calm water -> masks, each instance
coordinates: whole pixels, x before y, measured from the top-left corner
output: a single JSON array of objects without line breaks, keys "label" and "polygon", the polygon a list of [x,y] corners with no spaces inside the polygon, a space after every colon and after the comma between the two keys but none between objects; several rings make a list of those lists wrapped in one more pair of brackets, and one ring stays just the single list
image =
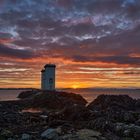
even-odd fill
[{"label": "calm water", "polygon": [[0,90],[0,101],[13,100],[17,100],[17,98],[16,98],[20,92],[21,94],[22,91],[26,91],[25,90],[21,90],[17,89],[19,90]]},{"label": "calm water", "polygon": [[[63,89],[63,91],[78,93],[80,94],[89,102],[93,101],[97,96],[102,94],[117,95],[128,95],[133,98],[137,98],[136,99],[140,98],[140,89]],[[18,98],[16,98],[20,92],[24,91],[26,90],[22,90],[18,89],[19,90],[0,90],[0,98],[1,102],[3,100],[15,100]]]},{"label": "calm water", "polygon": [[93,101],[97,96],[102,94],[113,95],[128,95],[133,98],[138,99],[140,99],[140,89],[68,89],[64,91],[68,91],[81,94],[85,99],[89,102]]}]

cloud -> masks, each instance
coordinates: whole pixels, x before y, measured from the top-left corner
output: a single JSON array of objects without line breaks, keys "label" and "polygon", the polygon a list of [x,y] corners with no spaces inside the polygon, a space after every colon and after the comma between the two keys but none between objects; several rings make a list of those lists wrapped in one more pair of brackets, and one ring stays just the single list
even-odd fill
[{"label": "cloud", "polygon": [[[132,3],[128,3],[127,0],[124,5],[122,0],[114,1],[110,0],[106,1],[97,1],[95,0],[83,1],[78,5],[79,2],[74,0],[64,2],[63,0],[55,1],[64,7],[67,7],[67,4],[71,3],[71,5],[76,10],[72,11],[69,9],[64,9],[60,6],[54,7],[55,3],[51,1],[41,1],[39,4],[38,1],[33,1],[31,0],[27,2],[16,2],[15,6],[11,4],[11,7],[5,11],[1,13],[1,20],[7,24],[2,24],[1,30],[5,32],[0,36],[7,36],[8,39],[14,38],[13,45],[16,45],[16,48],[24,48],[24,50],[30,49],[30,53],[35,50],[39,51],[34,53],[40,53],[39,50],[44,50],[44,54],[42,56],[48,55],[53,58],[57,56],[64,58],[68,57],[69,59],[73,54],[81,56],[85,52],[87,56],[92,57],[93,55],[96,57],[100,55],[109,56],[115,55],[116,56],[130,55],[132,54],[139,53],[139,26],[137,27],[139,23],[137,17],[134,22],[130,22],[125,16],[127,12],[126,9],[131,6],[136,6]],[[94,11],[90,13],[89,8],[93,7]],[[120,13],[121,10],[122,14],[116,18],[116,14]],[[115,9],[114,13],[110,12],[112,7]],[[107,8],[108,12],[104,14],[102,13]],[[8,26],[10,30],[7,30],[7,26]],[[98,7],[98,12],[95,7]],[[46,4],[50,5],[45,7]],[[30,9],[24,7],[30,7]],[[133,49],[131,48],[133,44]]]},{"label": "cloud", "polygon": [[0,44],[0,56],[5,57],[10,57],[14,58],[27,59],[35,57],[37,55],[34,55],[34,53],[30,51],[26,50],[22,50],[10,48],[5,46],[6,45]]},{"label": "cloud", "polygon": [[94,62],[92,63],[97,62],[111,63],[122,64],[135,65],[139,66],[140,62],[140,57],[136,57],[122,56],[111,56],[97,57],[82,56],[73,56],[72,59],[77,62]]},{"label": "cloud", "polygon": [[[0,4],[0,55],[1,59],[5,64],[12,63],[16,63],[15,67],[25,68],[30,66],[35,70],[31,72],[36,75],[36,69],[40,66],[48,62],[53,62],[59,64],[64,71],[69,65],[69,69],[76,70],[78,64],[83,66],[106,67],[126,67],[126,65],[130,67],[139,67],[140,61],[139,62],[140,52],[140,42],[139,38],[140,34],[140,4],[139,0],[68,0],[26,0],[22,1],[14,0],[3,0]],[[3,64],[3,68],[8,66]],[[70,68],[74,66],[74,69]]]}]

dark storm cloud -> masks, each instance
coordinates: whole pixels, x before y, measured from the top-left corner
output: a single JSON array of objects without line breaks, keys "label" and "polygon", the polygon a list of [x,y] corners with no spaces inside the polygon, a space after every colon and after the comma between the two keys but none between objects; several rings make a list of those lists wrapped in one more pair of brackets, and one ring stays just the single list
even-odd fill
[{"label": "dark storm cloud", "polygon": [[140,57],[136,57],[122,56],[112,56],[98,57],[94,57],[80,56],[73,56],[72,59],[77,62],[100,62],[109,63],[124,64],[136,65],[140,65]]},{"label": "dark storm cloud", "polygon": [[139,38],[140,34],[140,26],[139,26],[137,27],[132,30],[123,32],[123,33],[110,37],[106,37],[102,39],[101,38],[101,43],[99,43],[103,46],[104,45],[108,51],[111,50],[112,50],[113,53],[113,49],[119,53],[123,55],[134,53],[140,53],[140,45],[139,47],[140,42]]},{"label": "dark storm cloud", "polygon": [[[81,57],[84,53],[88,57],[93,56],[91,57],[102,56],[108,56],[112,55],[116,56],[120,55],[123,56],[134,54],[139,54],[140,52],[140,46],[139,48],[140,40],[139,41],[140,33],[140,25],[132,30],[123,32],[119,34],[115,35],[109,35],[101,38],[99,41],[95,39],[88,39],[81,41],[74,40],[73,38],[64,37],[59,40],[59,41],[70,45],[65,45],[51,44],[47,45],[49,46],[49,51],[53,54],[55,54],[55,52],[60,54],[63,56],[71,56],[74,54],[81,55]],[[72,44],[73,43],[75,44]]]},{"label": "dark storm cloud", "polygon": [[[41,53],[43,57],[47,56],[52,57],[60,57],[70,59],[74,56],[79,56],[81,61],[82,58],[86,60],[89,61],[88,57],[92,60],[97,60],[97,56],[109,56],[104,58],[100,57],[99,58],[100,61],[105,61],[109,63],[113,62],[118,64],[127,63],[133,64],[134,58],[128,56],[135,55],[140,55],[139,39],[140,33],[140,29],[138,25],[140,24],[140,14],[139,12],[140,4],[139,0],[72,0],[31,0],[15,1],[9,0],[7,1],[3,1],[3,7],[0,11],[0,38],[6,37],[7,38],[12,39],[11,45],[16,45],[17,49],[13,49],[5,47],[1,49],[6,53],[0,53],[7,56],[5,48],[10,56],[14,56],[26,58],[36,57],[35,53],[39,54]],[[79,59],[76,58],[72,61],[76,61]],[[38,52],[34,52],[34,50],[39,50]],[[19,50],[21,46],[23,50]],[[27,52],[27,48],[31,50]],[[109,57],[113,55],[113,59]],[[83,52],[86,56],[83,57]],[[122,63],[121,61],[119,58],[122,58]],[[126,61],[127,57],[129,61]],[[136,59],[136,65],[138,62]],[[40,50],[44,52],[39,52]],[[132,59],[132,62],[129,60]]]},{"label": "dark storm cloud", "polygon": [[88,39],[81,42],[80,41],[80,46],[84,46],[80,49],[84,48],[86,52],[86,47],[88,52],[89,52],[88,55],[90,54],[97,55],[95,54],[106,55],[129,55],[137,53],[138,55],[140,52],[140,48],[139,43],[140,45],[140,38],[139,40],[140,34],[140,25],[132,30],[124,31],[119,34],[113,35],[112,34],[110,35],[105,36],[98,40],[92,39]]},{"label": "dark storm cloud", "polygon": [[133,18],[136,17],[138,17],[140,13],[139,9],[140,7],[140,1],[138,0],[87,0],[89,1],[81,0],[60,0],[56,1],[61,5],[61,4],[66,8],[70,6],[76,8],[78,10],[83,10],[83,9],[93,14],[94,13],[113,13],[111,12],[117,13],[115,12],[119,13],[123,13],[126,12],[127,15]]},{"label": "dark storm cloud", "polygon": [[90,3],[87,2],[87,10],[90,10],[88,11],[92,13],[95,12],[108,12],[112,10],[114,12],[118,10],[119,7],[120,9],[123,0],[90,0]]},{"label": "dark storm cloud", "polygon": [[140,15],[140,9],[139,11],[140,7],[140,1],[139,0],[135,0],[135,3],[128,3],[126,7],[126,9],[127,15],[133,19],[138,18]]},{"label": "dark storm cloud", "polygon": [[11,57],[23,59],[27,59],[35,57],[33,53],[33,52],[26,50],[21,50],[9,48],[5,46],[2,44],[0,44],[0,56],[9,57]]}]

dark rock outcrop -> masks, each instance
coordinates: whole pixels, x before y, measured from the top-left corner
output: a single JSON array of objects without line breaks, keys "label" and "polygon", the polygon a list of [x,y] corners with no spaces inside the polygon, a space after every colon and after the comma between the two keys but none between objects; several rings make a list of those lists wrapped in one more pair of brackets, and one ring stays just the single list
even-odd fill
[{"label": "dark rock outcrop", "polygon": [[[61,109],[67,106],[70,106],[76,104],[80,105],[84,105],[84,107],[87,103],[87,102],[81,95],[77,94],[64,92],[52,91],[38,91],[36,94],[36,90],[35,92],[34,90],[32,94],[30,90],[29,93],[30,96],[27,96],[30,98],[26,98],[25,97],[24,102],[26,102],[26,107],[39,108],[55,109],[58,110],[56,109]],[[28,92],[25,93],[28,94]],[[20,94],[19,96],[21,96]]]},{"label": "dark rock outcrop", "polygon": [[137,111],[138,110],[140,113],[140,99],[137,99],[135,103],[135,107]]},{"label": "dark rock outcrop", "polygon": [[[6,101],[0,102],[0,139],[12,139],[16,140],[21,139],[36,139],[40,140],[45,139],[54,139],[65,140],[63,139],[79,140],[83,139],[84,140],[140,140],[140,115],[139,100],[132,99],[128,96],[124,95],[115,96],[117,95],[101,95],[96,98],[93,102],[86,106],[86,100],[80,95],[72,93],[61,92],[55,91],[43,91],[39,90],[37,91],[29,91],[21,93],[22,99],[15,101]],[[24,97],[24,93],[26,94]],[[36,111],[38,112],[31,112]]]},{"label": "dark rock outcrop", "polygon": [[92,102],[88,105],[88,108],[92,110],[109,110],[107,109],[112,108],[114,110],[134,110],[135,108],[135,100],[130,97],[127,95],[101,95],[99,96]]},{"label": "dark rock outcrop", "polygon": [[27,91],[24,91],[20,93],[17,97],[17,98],[22,99],[30,98],[31,97],[38,93],[39,90],[31,90]]}]

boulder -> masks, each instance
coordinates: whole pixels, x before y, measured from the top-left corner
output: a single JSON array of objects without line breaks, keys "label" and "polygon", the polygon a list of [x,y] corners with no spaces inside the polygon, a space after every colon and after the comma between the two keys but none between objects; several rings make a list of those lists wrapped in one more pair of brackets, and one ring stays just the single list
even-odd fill
[{"label": "boulder", "polygon": [[125,131],[124,129],[123,135],[127,137],[133,136],[133,134],[130,129],[126,129]]},{"label": "boulder", "polygon": [[25,133],[26,134],[22,134],[21,140],[30,140],[31,138],[31,136],[30,135]]},{"label": "boulder", "polygon": [[10,131],[6,129],[3,129],[0,134],[2,137],[9,138],[13,136],[13,133]]},{"label": "boulder", "polygon": [[47,140],[58,140],[59,138],[57,131],[54,129],[51,128],[46,130],[41,134],[41,138]]},{"label": "boulder", "polygon": [[115,130],[114,132],[118,135],[121,136],[123,136],[135,138],[140,138],[140,134],[139,136],[140,132],[140,126],[136,126],[135,124],[128,124],[120,123],[116,123],[115,128],[114,126]]},{"label": "boulder", "polygon": [[70,134],[66,134],[63,136],[62,137],[63,140],[105,140],[105,138],[101,136],[101,133],[93,130],[87,129],[83,129],[79,130],[76,132]]},{"label": "boulder", "polygon": [[90,137],[95,137],[96,138],[101,136],[101,133],[100,132],[89,129],[82,129],[78,131],[77,134],[79,137],[79,138]]},{"label": "boulder", "polygon": [[99,118],[92,120],[88,121],[87,125],[85,126],[90,129],[94,129],[102,131],[112,131],[114,128],[114,124],[108,119],[103,117],[99,117]]},{"label": "boulder", "polygon": [[108,110],[109,107],[110,109],[113,108],[113,110],[119,111],[122,110],[134,110],[135,106],[135,100],[130,97],[127,95],[99,95],[95,100],[88,105],[88,108],[92,110]]},{"label": "boulder", "polygon": [[129,112],[125,112],[124,115],[124,120],[125,122],[134,123],[135,122],[135,118],[133,114],[134,113]]},{"label": "boulder", "polygon": [[[81,139],[79,139],[78,135],[75,134],[67,134],[60,137],[60,140],[62,139],[62,140],[81,140]],[[83,139],[82,140],[83,140]]]},{"label": "boulder", "polygon": [[[135,100],[130,97],[126,95],[100,95],[92,102],[87,106],[88,109],[94,112],[93,118],[90,119],[92,120],[97,118],[95,116],[101,117],[102,116],[104,116],[104,118],[108,118],[111,120],[109,121],[118,122],[135,123],[135,122],[138,118],[135,111],[135,104],[136,100]],[[99,115],[99,114],[103,114],[100,116]]]},{"label": "boulder", "polygon": [[73,124],[66,123],[56,128],[56,132],[57,131],[59,135],[70,134],[74,132],[75,132],[75,130],[73,126],[71,125]]}]

